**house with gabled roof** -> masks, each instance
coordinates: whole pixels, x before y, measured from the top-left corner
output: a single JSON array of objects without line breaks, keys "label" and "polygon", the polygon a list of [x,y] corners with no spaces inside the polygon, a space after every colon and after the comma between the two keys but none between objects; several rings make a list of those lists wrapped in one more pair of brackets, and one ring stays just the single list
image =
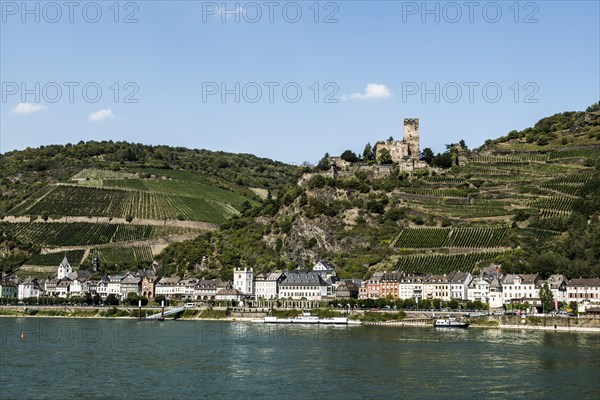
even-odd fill
[{"label": "house with gabled roof", "polygon": [[507,274],[502,281],[503,302],[504,304],[517,303],[523,303],[536,304],[540,302],[539,297],[539,291],[541,287],[541,278],[539,274]]},{"label": "house with gabled roof", "polygon": [[321,275],[315,271],[301,270],[293,270],[295,271],[285,273],[285,279],[280,283],[279,297],[282,298],[301,299],[314,300],[322,300],[328,296],[328,291],[332,292],[328,289],[328,285]]},{"label": "house with gabled roof", "polygon": [[255,286],[255,297],[258,299],[270,300],[271,299],[277,299],[279,294],[279,287],[281,283],[285,278],[285,274],[282,272],[276,272],[268,274],[260,274],[256,276],[254,284]]}]

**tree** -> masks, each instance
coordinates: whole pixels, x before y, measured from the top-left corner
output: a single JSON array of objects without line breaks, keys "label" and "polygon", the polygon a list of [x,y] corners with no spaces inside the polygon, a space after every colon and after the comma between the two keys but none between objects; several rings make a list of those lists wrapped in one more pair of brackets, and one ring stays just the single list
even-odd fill
[{"label": "tree", "polygon": [[375,153],[370,143],[367,143],[363,151],[363,155],[362,153],[363,159],[365,161],[370,161],[375,159]]},{"label": "tree", "polygon": [[325,153],[325,154],[323,157],[319,162],[316,167],[316,169],[323,171],[324,171],[328,170],[330,166],[329,159],[330,156],[329,153]]},{"label": "tree", "polygon": [[462,149],[467,150],[468,150],[468,147],[463,139],[462,138],[459,142],[459,145]]},{"label": "tree", "polygon": [[384,148],[379,153],[379,162],[382,164],[392,164],[393,162],[390,154],[388,150]]},{"label": "tree", "polygon": [[421,160],[425,161],[427,164],[431,164],[432,163],[435,156],[431,148],[427,147],[428,148],[424,148],[421,153]]},{"label": "tree", "polygon": [[453,160],[452,155],[450,151],[445,152],[441,154],[439,153],[434,157],[433,161],[433,165],[442,168],[449,168],[452,166],[452,162]]},{"label": "tree", "polygon": [[549,287],[547,282],[545,282],[539,292],[539,296],[542,304],[543,310],[546,312],[551,310],[554,309],[554,300],[553,295]]},{"label": "tree", "polygon": [[340,158],[348,162],[353,163],[358,161],[359,160],[356,154],[350,150],[346,150],[341,154]]}]

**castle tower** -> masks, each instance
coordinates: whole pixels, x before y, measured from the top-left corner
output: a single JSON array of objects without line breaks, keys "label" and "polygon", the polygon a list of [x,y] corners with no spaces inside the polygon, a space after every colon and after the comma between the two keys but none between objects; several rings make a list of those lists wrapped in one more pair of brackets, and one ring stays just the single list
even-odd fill
[{"label": "castle tower", "polygon": [[418,160],[420,156],[419,130],[419,118],[405,118],[404,121],[404,140],[408,145],[409,155]]},{"label": "castle tower", "polygon": [[253,270],[251,267],[249,270],[246,268],[235,268],[234,275],[234,288],[243,293],[249,295],[254,295],[254,287]]},{"label": "castle tower", "polygon": [[72,273],[72,269],[67,259],[66,254],[63,259],[58,268],[57,275],[57,279],[63,279],[67,277],[68,277],[68,275]]}]

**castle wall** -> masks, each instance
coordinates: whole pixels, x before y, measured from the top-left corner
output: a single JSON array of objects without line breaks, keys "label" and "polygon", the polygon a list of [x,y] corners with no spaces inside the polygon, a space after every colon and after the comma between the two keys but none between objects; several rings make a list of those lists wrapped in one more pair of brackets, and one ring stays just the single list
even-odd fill
[{"label": "castle wall", "polygon": [[419,159],[420,155],[419,118],[408,118],[404,120],[404,136],[402,141],[380,141],[376,143],[376,156],[379,160],[381,150],[387,149],[394,163],[400,165],[401,170],[406,171],[411,171],[416,168],[423,168],[426,166]]}]

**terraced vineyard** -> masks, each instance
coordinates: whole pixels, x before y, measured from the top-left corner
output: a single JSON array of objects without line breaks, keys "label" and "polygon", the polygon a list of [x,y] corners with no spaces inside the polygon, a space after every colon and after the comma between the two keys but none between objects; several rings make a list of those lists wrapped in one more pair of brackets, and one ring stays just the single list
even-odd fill
[{"label": "terraced vineyard", "polygon": [[33,243],[48,246],[83,246],[152,239],[173,235],[192,235],[200,233],[196,228],[160,226],[83,223],[0,223],[0,229],[7,234],[27,243]]},{"label": "terraced vineyard", "polygon": [[575,199],[567,197],[543,197],[531,201],[530,206],[534,208],[540,209],[540,215],[544,217],[566,215],[570,214],[572,210],[573,204]]},{"label": "terraced vineyard", "polygon": [[479,252],[477,253],[455,254],[437,254],[417,255],[401,256],[396,265],[396,270],[400,271],[427,274],[448,274],[455,271],[472,272],[479,262],[492,260],[504,252]]},{"label": "terraced vineyard", "polygon": [[165,220],[166,219],[182,219],[221,223],[227,218],[238,213],[235,206],[239,207],[242,202],[247,200],[243,196],[232,193],[232,199],[231,204],[217,199],[212,195],[205,198],[182,196],[155,192],[96,188],[60,185],[54,187],[44,196],[38,197],[38,201],[25,204],[10,211],[8,215],[41,215],[46,213],[52,216],[92,216],[125,218],[129,216],[137,218]]},{"label": "terraced vineyard", "polygon": [[57,253],[45,254],[38,254],[33,256],[27,263],[27,265],[53,266],[57,267],[61,262],[65,256],[68,258],[70,264],[74,267],[82,261],[84,254],[84,250],[76,250],[72,251],[62,252]]},{"label": "terraced vineyard", "polygon": [[442,247],[446,240],[450,231],[448,228],[418,228],[414,229],[404,229],[401,233],[397,242],[396,243],[396,247],[401,248],[437,248]]},{"label": "terraced vineyard", "polygon": [[140,246],[138,247],[103,248],[97,250],[99,258],[102,263],[113,265],[122,265],[125,263],[138,263],[145,262],[147,263],[152,262],[153,258],[152,250],[150,246]]},{"label": "terraced vineyard", "polygon": [[395,247],[402,248],[492,248],[499,247],[508,231],[508,227],[504,226],[503,227],[487,228],[480,227],[468,228],[420,228],[404,229],[401,233]]},{"label": "terraced vineyard", "polygon": [[548,189],[562,193],[567,195],[576,197],[580,195],[581,189],[583,185],[591,179],[592,174],[586,173],[579,174],[569,175],[544,182],[541,185],[542,188]]},{"label": "terraced vineyard", "polygon": [[427,196],[444,197],[467,197],[473,190],[464,189],[442,188],[437,189],[433,188],[406,188],[403,190],[407,193]]},{"label": "terraced vineyard", "polygon": [[517,163],[546,162],[548,159],[548,155],[540,153],[518,153],[520,154],[498,155],[483,155],[473,156],[472,161],[476,163],[491,163],[495,164],[502,163]]},{"label": "terraced vineyard", "polygon": [[591,147],[587,148],[565,149],[557,150],[553,150],[549,155],[549,159],[552,160],[562,159],[569,158],[588,158],[586,157],[596,158],[600,157],[600,149]]},{"label": "terraced vineyard", "polygon": [[542,239],[555,236],[561,234],[561,232],[557,232],[555,231],[535,228],[527,227],[529,228],[524,228],[520,229],[520,232],[519,232],[522,236],[531,237],[535,239]]}]

